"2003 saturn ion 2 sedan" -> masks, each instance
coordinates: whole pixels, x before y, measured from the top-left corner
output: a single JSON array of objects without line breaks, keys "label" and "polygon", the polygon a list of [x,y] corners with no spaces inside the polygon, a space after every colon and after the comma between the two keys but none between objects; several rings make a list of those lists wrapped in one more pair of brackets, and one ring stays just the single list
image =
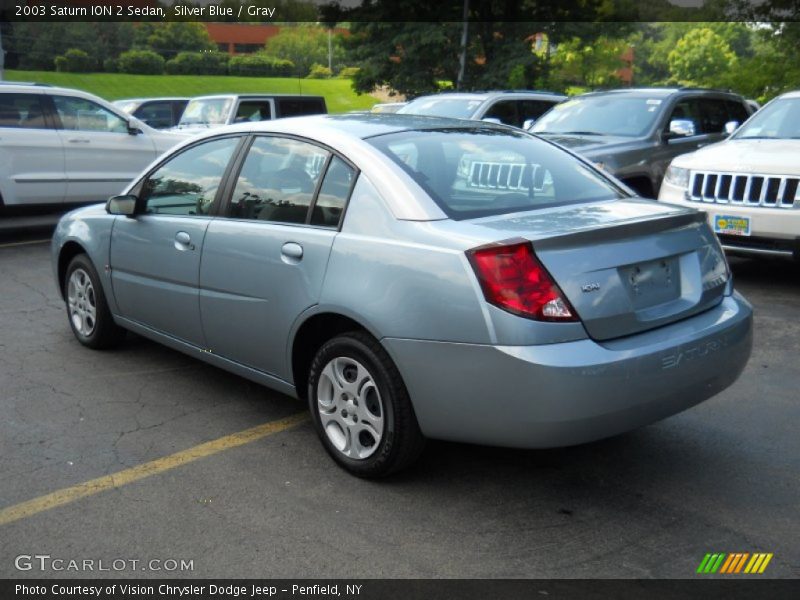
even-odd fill
[{"label": "2003 saturn ion 2 sedan", "polygon": [[91,349],[110,346],[128,329],[279,391],[306,399],[324,447],[339,464],[358,476],[381,476],[407,465],[419,455],[425,438],[530,448],[572,445],[618,434],[677,413],[725,389],[739,376],[751,352],[752,307],[734,290],[726,260],[701,212],[638,199],[615,180],[574,155],[530,134],[494,124],[398,115],[340,115],[243,124],[206,132],[165,155],[108,204],[72,211],[58,224],[52,247],[54,268],[75,337]]}]

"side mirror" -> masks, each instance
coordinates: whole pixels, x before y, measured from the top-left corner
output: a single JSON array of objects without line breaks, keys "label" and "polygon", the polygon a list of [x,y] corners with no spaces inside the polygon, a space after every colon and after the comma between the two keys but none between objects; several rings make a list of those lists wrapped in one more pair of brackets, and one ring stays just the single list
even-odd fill
[{"label": "side mirror", "polygon": [[688,119],[674,119],[670,121],[669,128],[669,138],[680,137],[690,137],[696,135],[696,128],[694,122]]},{"label": "side mirror", "polygon": [[138,198],[134,195],[120,195],[109,198],[106,204],[106,211],[110,214],[131,217],[135,215]]},{"label": "side mirror", "polygon": [[533,126],[536,120],[537,119],[529,118],[531,119],[527,119],[523,122],[523,126],[522,128],[527,131],[528,130]]},{"label": "side mirror", "polygon": [[733,134],[739,127],[740,123],[734,120],[733,121],[729,121],[725,123],[724,128],[725,132],[729,135]]},{"label": "side mirror", "polygon": [[143,133],[140,127],[140,123],[132,118],[127,121],[127,131],[129,135],[138,135]]}]

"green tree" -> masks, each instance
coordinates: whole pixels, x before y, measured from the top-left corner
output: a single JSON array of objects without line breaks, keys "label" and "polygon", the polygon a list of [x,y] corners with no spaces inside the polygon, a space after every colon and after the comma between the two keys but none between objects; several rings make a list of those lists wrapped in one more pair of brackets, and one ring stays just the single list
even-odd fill
[{"label": "green tree", "polygon": [[690,85],[714,86],[732,70],[736,67],[738,61],[729,44],[718,34],[708,28],[698,28],[690,31],[678,41],[674,49],[668,54],[668,62],[671,73],[676,80],[683,84]]},{"label": "green tree", "polygon": [[[314,64],[328,65],[329,47],[328,40],[329,30],[317,26],[301,25],[292,27],[283,27],[279,33],[268,40],[265,47],[266,53],[278,58],[291,61],[296,66],[296,76],[306,76]],[[334,70],[343,65],[344,58],[344,51],[341,40],[342,36],[338,34],[331,34],[332,61]]]},{"label": "green tree", "polygon": [[559,45],[551,60],[552,79],[560,83],[559,87],[574,85],[591,87],[610,86],[619,83],[617,71],[624,66],[621,57],[629,45],[625,39],[613,39],[606,37],[601,37],[589,44],[576,37]]},{"label": "green tree", "polygon": [[180,52],[199,52],[216,50],[216,46],[210,38],[204,24],[199,22],[192,22],[176,21],[174,22],[159,22],[155,23],[147,22],[139,23],[135,33],[135,45],[137,49],[145,49],[154,51],[160,55],[166,60],[173,58]]}]

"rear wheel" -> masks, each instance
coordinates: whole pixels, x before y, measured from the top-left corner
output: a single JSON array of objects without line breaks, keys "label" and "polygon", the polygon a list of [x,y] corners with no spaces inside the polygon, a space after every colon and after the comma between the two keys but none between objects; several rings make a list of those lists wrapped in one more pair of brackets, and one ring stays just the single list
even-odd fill
[{"label": "rear wheel", "polygon": [[311,364],[308,395],[310,412],[323,445],[336,462],[355,475],[362,477],[381,477],[397,471],[412,463],[422,451],[424,443],[406,388],[394,363],[375,339],[363,332],[350,332],[331,339],[320,348]]},{"label": "rear wheel", "polygon": [[125,330],[116,325],[109,310],[101,284],[95,268],[89,259],[85,254],[79,254],[72,259],[67,268],[64,283],[65,299],[70,326],[78,341],[89,348],[98,349],[110,347],[118,343],[124,336]]}]

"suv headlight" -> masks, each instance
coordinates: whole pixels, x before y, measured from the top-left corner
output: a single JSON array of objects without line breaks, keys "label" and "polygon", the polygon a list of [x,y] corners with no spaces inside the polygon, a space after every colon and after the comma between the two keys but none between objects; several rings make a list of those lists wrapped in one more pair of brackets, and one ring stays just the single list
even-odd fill
[{"label": "suv headlight", "polygon": [[677,167],[673,165],[670,165],[667,170],[665,176],[665,180],[672,185],[679,187],[683,189],[688,189],[690,170],[685,168]]}]

